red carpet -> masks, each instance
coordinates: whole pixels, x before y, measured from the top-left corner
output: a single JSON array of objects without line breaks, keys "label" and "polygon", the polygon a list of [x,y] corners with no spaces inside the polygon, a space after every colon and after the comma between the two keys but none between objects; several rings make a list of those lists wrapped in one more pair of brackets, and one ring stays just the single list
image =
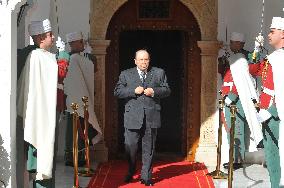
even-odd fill
[{"label": "red carpet", "polygon": [[[153,177],[154,187],[159,188],[214,188],[213,179],[209,176],[205,176],[208,172],[204,164],[184,161],[180,162],[155,162],[154,164]],[[146,187],[142,184],[140,184],[140,174],[141,164],[136,173],[132,182],[127,184],[123,182],[124,177],[127,172],[127,161],[111,161],[105,164],[101,164],[98,168],[96,174],[91,180],[87,188],[141,188]]]}]

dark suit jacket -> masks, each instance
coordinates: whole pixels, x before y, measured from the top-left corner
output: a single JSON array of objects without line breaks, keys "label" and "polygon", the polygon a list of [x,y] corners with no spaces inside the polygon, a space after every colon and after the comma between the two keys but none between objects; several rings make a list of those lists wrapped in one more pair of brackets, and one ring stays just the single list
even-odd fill
[{"label": "dark suit jacket", "polygon": [[144,115],[145,115],[147,125],[150,125],[151,128],[159,128],[161,125],[160,114],[161,108],[160,103],[160,99],[166,97],[170,95],[170,89],[168,85],[166,76],[164,70],[156,67],[149,68],[147,74],[145,82],[146,88],[153,88],[154,92],[154,97],[149,97],[145,95],[136,95],[135,92],[136,87],[143,85],[141,81],[136,67],[127,70],[122,71],[120,75],[114,91],[114,95],[122,99],[126,99],[124,118],[124,127],[130,129],[140,129],[143,124]]}]

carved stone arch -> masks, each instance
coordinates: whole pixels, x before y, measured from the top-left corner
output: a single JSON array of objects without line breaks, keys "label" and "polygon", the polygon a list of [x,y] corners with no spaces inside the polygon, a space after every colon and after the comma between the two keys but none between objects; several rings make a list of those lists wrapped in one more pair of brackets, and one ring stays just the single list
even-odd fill
[{"label": "carved stone arch", "polygon": [[117,1],[109,0],[100,1],[96,0],[92,0],[94,1],[91,1],[90,18],[90,22],[91,38],[93,39],[100,40],[104,40],[105,38],[108,26],[111,19],[114,14],[127,0],[115,0]]},{"label": "carved stone arch", "polygon": [[[218,1],[202,0],[203,1],[180,0],[193,14],[197,20],[201,31],[201,40],[217,40],[217,22],[218,18],[217,11],[217,7]],[[101,40],[105,39],[106,34],[109,22],[114,14],[127,0],[120,0],[112,1],[114,0],[109,0],[101,1],[95,0],[91,2],[90,21],[91,39]]]},{"label": "carved stone arch", "polygon": [[[217,71],[216,61],[219,44],[217,41],[217,22],[218,18],[217,13],[217,7],[218,1],[204,0],[200,1],[184,0],[180,0],[181,3],[186,6],[195,17],[198,23],[201,33],[201,41],[198,41],[198,46],[201,50],[200,57],[201,55],[201,67],[200,116],[200,134],[199,147],[195,156],[195,160],[203,162],[208,165],[215,165],[216,159],[217,158],[213,157],[216,153],[216,145],[214,141],[214,129],[216,105],[217,75]],[[106,70],[105,59],[110,41],[106,39],[107,30],[110,22],[113,16],[122,5],[128,1],[124,0],[106,0],[104,1],[96,0],[91,1],[90,21],[91,45],[93,48],[93,52],[97,59],[98,70],[95,77],[95,82],[96,98],[99,99],[95,104],[95,108],[99,122],[104,132],[105,120],[107,119],[106,108],[107,103],[106,92]],[[190,156],[190,151],[188,151]]]},{"label": "carved stone arch", "polygon": [[180,0],[193,14],[197,20],[201,31],[201,39],[204,40],[216,40],[217,38],[217,23],[218,19],[217,10],[218,1],[212,0],[214,1],[206,0],[197,1],[185,0]]}]

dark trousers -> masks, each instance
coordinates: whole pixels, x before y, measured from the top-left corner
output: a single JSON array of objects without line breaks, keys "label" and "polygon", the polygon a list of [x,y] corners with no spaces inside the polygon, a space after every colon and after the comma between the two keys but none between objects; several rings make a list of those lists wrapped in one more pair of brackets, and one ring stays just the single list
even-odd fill
[{"label": "dark trousers", "polygon": [[152,175],[152,162],[155,149],[155,145],[157,133],[157,128],[152,128],[146,124],[145,119],[144,117],[144,120],[143,125],[141,129],[129,129],[125,128],[125,134],[124,132],[125,140],[125,148],[129,166],[128,173],[129,175],[133,175],[135,173],[136,167],[136,160],[137,156],[138,144],[140,137],[142,140],[142,162],[141,179],[146,180],[146,181],[151,179]]}]

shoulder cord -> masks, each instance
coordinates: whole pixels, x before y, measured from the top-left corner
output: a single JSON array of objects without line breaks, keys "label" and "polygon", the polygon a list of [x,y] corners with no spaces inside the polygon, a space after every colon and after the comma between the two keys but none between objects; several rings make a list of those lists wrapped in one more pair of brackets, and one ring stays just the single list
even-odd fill
[{"label": "shoulder cord", "polygon": [[265,60],[265,64],[262,72],[262,77],[263,81],[265,81],[267,77],[268,67],[269,63],[268,60]]}]

